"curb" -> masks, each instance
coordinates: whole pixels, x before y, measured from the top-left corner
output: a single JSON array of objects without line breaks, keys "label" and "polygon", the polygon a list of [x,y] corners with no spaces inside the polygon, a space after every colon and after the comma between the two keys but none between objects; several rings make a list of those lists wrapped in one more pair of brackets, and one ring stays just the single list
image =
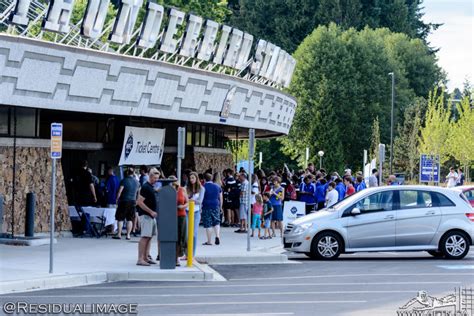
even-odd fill
[{"label": "curb", "polygon": [[107,273],[103,272],[96,272],[98,273],[78,274],[52,276],[41,278],[24,280],[6,281],[0,283],[0,294],[9,294],[17,292],[25,292],[49,289],[53,289],[86,285],[99,284],[107,281]]},{"label": "curb", "polygon": [[205,265],[194,263],[194,266],[200,271],[192,271],[174,272],[160,271],[159,273],[147,272],[133,272],[123,271],[86,273],[80,274],[70,274],[53,276],[49,276],[41,278],[0,282],[0,295],[51,289],[55,289],[98,284],[102,283],[124,281],[226,281],[223,277],[211,268]]},{"label": "curb", "polygon": [[233,255],[225,256],[207,256],[195,258],[201,263],[212,265],[229,265],[252,264],[277,264],[288,263],[288,258],[285,254],[271,253],[262,253],[258,254],[254,254],[247,256],[231,256]]}]

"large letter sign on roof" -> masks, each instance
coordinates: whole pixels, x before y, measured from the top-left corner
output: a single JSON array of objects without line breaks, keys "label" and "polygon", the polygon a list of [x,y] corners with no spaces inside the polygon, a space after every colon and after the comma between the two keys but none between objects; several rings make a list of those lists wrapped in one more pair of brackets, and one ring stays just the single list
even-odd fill
[{"label": "large letter sign on roof", "polygon": [[140,7],[142,6],[143,0],[121,0],[119,12],[115,22],[113,30],[110,36],[110,41],[120,44],[129,44],[131,39],[131,35],[137,18]]},{"label": "large letter sign on roof", "polygon": [[148,1],[147,3],[145,19],[138,42],[138,46],[146,49],[154,47],[157,43],[161,28],[161,26],[164,14],[164,6]]},{"label": "large letter sign on roof", "polygon": [[84,19],[81,30],[81,33],[87,37],[94,39],[98,38],[101,34],[103,29],[107,13],[110,0],[89,0]]},{"label": "large letter sign on roof", "polygon": [[[250,34],[236,28],[205,19],[194,14],[187,14],[175,8],[165,10],[164,6],[150,0],[146,4],[146,13],[141,25],[135,25],[144,0],[120,0],[118,13],[114,20],[106,21],[107,15],[111,7],[110,0],[88,0],[87,6],[79,32],[76,27],[72,27],[70,22],[75,0],[50,0],[48,10],[43,9],[46,5],[40,0],[3,0],[7,5],[0,15],[11,18],[2,20],[3,24],[13,24],[14,31],[9,33],[28,37],[45,38],[42,32],[35,36],[30,31],[33,21],[43,20],[42,30],[60,33],[65,36],[47,36],[48,40],[71,46],[75,46],[154,60],[177,64],[181,66],[222,73],[232,76],[240,77],[246,80],[282,89],[289,86],[296,62],[293,57],[277,46],[262,39],[256,39]],[[108,35],[109,41],[120,44],[119,48],[102,43],[101,39]],[[156,50],[144,55],[145,50],[155,49]],[[124,49],[125,45],[131,45]]]},{"label": "large letter sign on roof", "polygon": [[66,33],[70,31],[69,23],[73,8],[74,4],[74,0],[52,0],[49,8],[48,13],[43,23],[43,28],[50,31],[57,32],[61,32]]}]

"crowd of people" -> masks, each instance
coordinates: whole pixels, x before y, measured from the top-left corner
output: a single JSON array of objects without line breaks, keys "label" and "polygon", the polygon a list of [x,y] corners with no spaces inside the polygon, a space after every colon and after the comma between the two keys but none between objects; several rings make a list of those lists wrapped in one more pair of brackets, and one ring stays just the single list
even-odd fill
[{"label": "crowd of people", "polygon": [[[167,178],[174,180],[171,185],[177,192],[176,212],[178,217],[177,265],[180,265],[180,258],[185,260],[187,233],[187,218],[193,215],[195,224],[193,254],[196,254],[197,237],[200,224],[205,228],[206,239],[202,246],[221,245],[220,226],[237,228],[234,233],[245,233],[251,228],[251,236],[264,240],[283,236],[283,206],[285,202],[294,200],[304,202],[306,214],[329,208],[346,197],[369,187],[375,187],[379,185],[378,169],[374,169],[366,180],[360,171],[353,175],[351,169],[346,169],[341,177],[338,172],[327,172],[323,169],[316,170],[314,164],[309,163],[306,169],[295,172],[288,170],[274,170],[267,174],[261,169],[250,175],[242,167],[239,171],[230,168],[221,172],[210,169],[201,174],[191,170],[185,170],[179,180],[174,176]],[[140,166],[138,175],[132,167],[126,168],[123,178],[119,181],[112,168],[107,168],[107,176],[102,186],[107,207],[116,207],[115,215],[118,229],[113,238],[121,240],[124,226],[127,240],[140,234],[138,257],[137,265],[148,266],[156,263],[150,253],[152,238],[157,235],[157,218],[159,218],[158,193],[162,185],[159,179],[165,177],[161,170]],[[83,190],[83,198],[77,199],[83,204],[97,202],[96,191],[92,175],[84,162],[81,182]],[[457,173],[452,169],[447,177],[448,185],[462,182],[462,173]],[[390,174],[387,181],[388,186],[398,184],[396,177]],[[189,214],[189,201],[194,201],[194,214]],[[157,259],[159,261],[159,241]]]}]

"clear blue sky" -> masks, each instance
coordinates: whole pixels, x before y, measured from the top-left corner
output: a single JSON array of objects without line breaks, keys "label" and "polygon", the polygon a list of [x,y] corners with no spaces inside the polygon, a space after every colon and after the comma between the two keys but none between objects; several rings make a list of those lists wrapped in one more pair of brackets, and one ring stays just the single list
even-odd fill
[{"label": "clear blue sky", "polygon": [[423,18],[425,22],[443,23],[443,25],[431,34],[428,38],[431,46],[439,48],[440,50],[437,55],[439,60],[439,64],[447,73],[448,81],[448,87],[450,91],[457,87],[461,89],[466,77],[474,84],[473,69],[474,68],[473,59],[474,50],[473,47],[474,43],[473,39],[474,35],[474,0],[425,0],[422,5],[424,9],[425,16]]}]

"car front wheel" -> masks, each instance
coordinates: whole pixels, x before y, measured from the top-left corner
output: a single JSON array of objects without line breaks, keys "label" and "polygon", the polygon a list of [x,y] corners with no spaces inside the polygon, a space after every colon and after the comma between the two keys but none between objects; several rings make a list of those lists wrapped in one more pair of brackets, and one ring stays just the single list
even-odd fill
[{"label": "car front wheel", "polygon": [[465,257],[469,251],[469,242],[465,234],[457,231],[453,231],[445,235],[442,239],[440,243],[440,247],[441,251],[447,259],[461,259]]},{"label": "car front wheel", "polygon": [[330,260],[335,259],[341,254],[342,250],[342,243],[341,239],[337,234],[330,232],[323,232],[315,237],[312,242],[311,257],[316,259],[325,260]]}]

